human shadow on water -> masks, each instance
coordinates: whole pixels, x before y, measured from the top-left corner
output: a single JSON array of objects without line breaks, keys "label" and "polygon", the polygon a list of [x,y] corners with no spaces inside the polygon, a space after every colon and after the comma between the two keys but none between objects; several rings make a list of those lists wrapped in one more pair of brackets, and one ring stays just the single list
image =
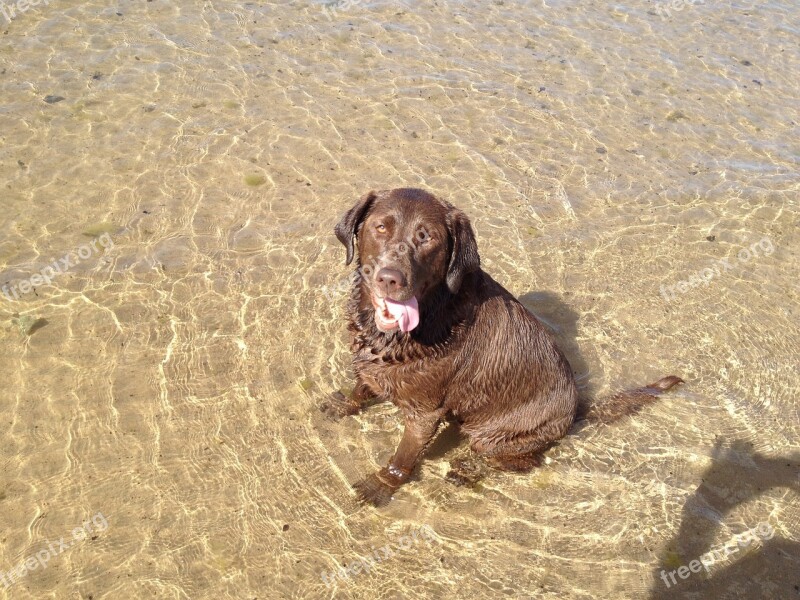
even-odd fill
[{"label": "human shadow on water", "polygon": [[747,523],[735,528],[737,535],[732,539],[714,545],[717,531],[725,516],[739,506],[774,488],[784,488],[795,494],[800,493],[800,456],[772,458],[757,454],[747,442],[735,441],[728,449],[718,440],[712,455],[712,464],[702,476],[702,483],[684,504],[680,529],[664,550],[661,563],[655,570],[655,581],[648,600],[663,600],[679,598],[694,599],[762,598],[770,600],[800,598],[800,542],[781,537],[774,529],[776,524],[766,513],[758,523]]}]

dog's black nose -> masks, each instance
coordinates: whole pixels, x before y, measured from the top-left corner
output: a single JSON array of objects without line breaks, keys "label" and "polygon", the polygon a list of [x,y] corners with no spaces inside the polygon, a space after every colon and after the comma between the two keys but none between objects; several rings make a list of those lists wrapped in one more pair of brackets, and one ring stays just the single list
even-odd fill
[{"label": "dog's black nose", "polygon": [[376,275],[376,283],[381,292],[386,296],[406,286],[406,280],[403,274],[399,270],[387,268],[381,268]]}]

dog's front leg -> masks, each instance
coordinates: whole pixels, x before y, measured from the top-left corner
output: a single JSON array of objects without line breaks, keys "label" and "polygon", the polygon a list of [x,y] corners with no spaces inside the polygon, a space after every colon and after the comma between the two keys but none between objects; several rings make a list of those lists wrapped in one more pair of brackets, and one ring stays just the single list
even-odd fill
[{"label": "dog's front leg", "polygon": [[441,410],[421,415],[406,416],[404,434],[397,450],[387,466],[369,477],[358,482],[354,486],[361,501],[378,506],[388,503],[395,491],[410,478],[424,450],[435,434],[443,414]]}]

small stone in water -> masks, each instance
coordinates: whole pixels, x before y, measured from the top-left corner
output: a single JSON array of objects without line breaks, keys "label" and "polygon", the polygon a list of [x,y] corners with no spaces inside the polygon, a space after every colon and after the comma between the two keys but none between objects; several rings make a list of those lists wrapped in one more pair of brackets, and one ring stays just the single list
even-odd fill
[{"label": "small stone in water", "polygon": [[114,232],[119,228],[114,224],[105,222],[101,222],[89,226],[81,233],[84,235],[90,237],[98,237],[105,233],[110,233]]},{"label": "small stone in water", "polygon": [[45,318],[35,318],[26,314],[25,316],[16,316],[11,320],[19,329],[22,334],[30,336],[38,330],[50,323]]},{"label": "small stone in water", "polygon": [[675,122],[681,119],[688,119],[685,114],[680,111],[676,110],[669,113],[666,118],[668,121]]},{"label": "small stone in water", "polygon": [[247,185],[255,187],[262,185],[266,182],[266,177],[259,175],[254,174],[245,176],[244,180]]}]

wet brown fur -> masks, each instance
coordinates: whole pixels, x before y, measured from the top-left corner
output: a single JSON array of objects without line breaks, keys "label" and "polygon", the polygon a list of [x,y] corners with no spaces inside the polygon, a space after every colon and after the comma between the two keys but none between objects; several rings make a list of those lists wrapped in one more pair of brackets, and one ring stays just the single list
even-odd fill
[{"label": "wet brown fur", "polygon": [[[393,492],[408,479],[445,416],[456,418],[469,438],[471,448],[493,466],[502,470],[526,471],[539,464],[541,453],[567,433],[578,418],[607,423],[636,411],[682,380],[671,375],[643,388],[621,393],[579,415],[578,393],[570,365],[542,324],[499,284],[481,270],[476,240],[465,213],[420,189],[399,189],[367,193],[346,213],[336,228],[336,235],[346,247],[348,264],[355,258],[357,267],[370,266],[355,282],[346,308],[354,369],[357,379],[356,391],[350,399],[340,394],[328,404],[329,413],[354,414],[372,396],[389,400],[399,407],[405,420],[405,433],[396,454],[385,468],[355,485],[362,500],[378,505],[388,502]],[[403,301],[415,295],[420,304],[420,324],[409,333],[379,331],[374,320],[373,295]],[[376,283],[376,272],[385,266],[404,274],[405,286],[390,291]]]}]

